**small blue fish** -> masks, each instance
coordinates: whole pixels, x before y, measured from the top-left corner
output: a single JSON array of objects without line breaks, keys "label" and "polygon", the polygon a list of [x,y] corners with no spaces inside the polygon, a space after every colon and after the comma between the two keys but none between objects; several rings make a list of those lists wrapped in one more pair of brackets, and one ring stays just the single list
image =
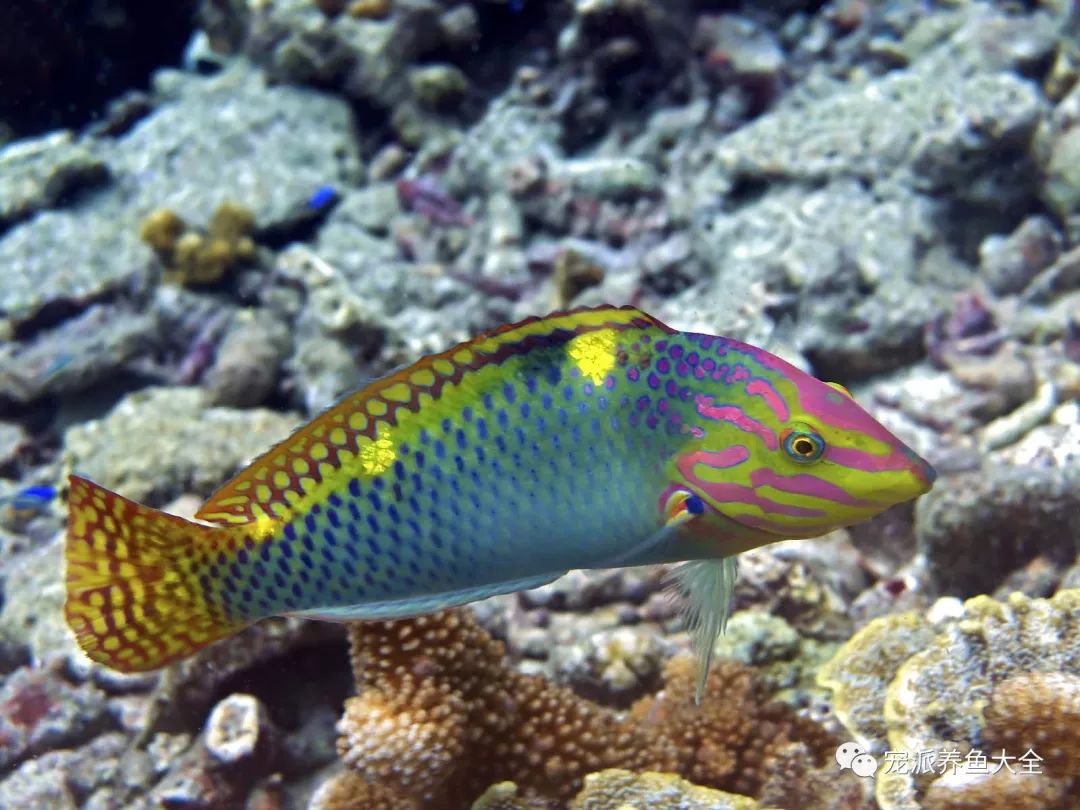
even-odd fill
[{"label": "small blue fish", "polygon": [[339,195],[336,189],[331,185],[323,185],[316,190],[309,198],[307,202],[307,207],[314,211],[322,211],[338,201]]},{"label": "small blue fish", "polygon": [[57,490],[53,486],[43,485],[32,485],[23,488],[0,502],[3,503],[3,523],[13,530],[20,530],[28,524],[34,518],[46,513],[57,494]]},{"label": "small blue fish", "polygon": [[57,492],[54,487],[46,485],[32,485],[22,489],[13,496],[13,501],[17,503],[29,505],[32,504],[49,504],[56,496]]}]

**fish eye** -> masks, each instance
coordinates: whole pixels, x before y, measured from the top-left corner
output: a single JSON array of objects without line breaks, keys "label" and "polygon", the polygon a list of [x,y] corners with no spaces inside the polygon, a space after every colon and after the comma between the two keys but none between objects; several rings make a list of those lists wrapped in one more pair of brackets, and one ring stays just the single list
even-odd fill
[{"label": "fish eye", "polygon": [[818,460],[822,455],[825,449],[825,443],[822,437],[814,431],[807,429],[788,429],[783,436],[783,449],[791,459],[800,463],[809,463]]}]

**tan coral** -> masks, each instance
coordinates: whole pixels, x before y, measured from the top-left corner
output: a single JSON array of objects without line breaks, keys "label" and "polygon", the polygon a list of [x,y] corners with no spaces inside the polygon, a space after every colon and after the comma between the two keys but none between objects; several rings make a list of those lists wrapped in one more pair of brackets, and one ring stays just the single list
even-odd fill
[{"label": "tan coral", "polygon": [[360,19],[367,19],[380,20],[386,18],[392,10],[393,6],[391,0],[356,0],[347,5],[346,11],[352,17]]},{"label": "tan coral", "polygon": [[[1033,672],[1058,672],[1080,675],[1080,590],[1062,590],[1050,599],[1031,599],[1017,592],[1001,602],[982,595],[958,604],[957,600],[943,600],[930,611],[930,623],[936,631],[928,642],[918,631],[910,636],[887,632],[891,626],[881,619],[876,635],[867,628],[842,648],[830,664],[825,680],[835,687],[843,719],[852,733],[872,738],[866,741],[880,749],[907,752],[958,750],[960,757],[989,745],[983,714],[996,687],[1011,677]],[[883,810],[906,810],[920,807],[921,798],[940,775],[928,769],[924,773],[879,772],[876,779],[876,798]],[[852,690],[844,674],[849,666],[874,674],[859,690]],[[880,706],[886,739],[878,737],[882,724],[872,718]],[[880,666],[874,667],[874,649],[882,650]],[[897,665],[906,647],[909,656]],[[880,685],[888,681],[883,700]],[[1013,757],[1023,753],[1023,749],[1009,752]],[[1016,727],[1021,735],[1026,727],[1022,724]]]},{"label": "tan coral", "polygon": [[498,783],[488,788],[472,805],[470,810],[549,810],[550,803],[543,800],[532,800],[520,795],[518,787],[515,783],[507,781]]},{"label": "tan coral", "polygon": [[[482,630],[470,610],[459,609],[422,617],[351,625],[352,660],[359,688],[340,723],[339,751],[348,766],[358,775],[411,799],[424,808],[464,808],[491,785],[511,780],[522,798],[503,787],[485,799],[491,806],[524,807],[566,802],[581,788],[585,775],[609,768],[674,772],[704,786],[750,794],[764,785],[772,769],[801,779],[809,770],[777,769],[785,746],[797,743],[811,770],[834,753],[837,741],[817,725],[800,717],[787,705],[769,701],[761,680],[749,667],[731,662],[719,665],[710,677],[702,706],[693,704],[695,663],[688,657],[677,658],[667,667],[665,688],[660,695],[640,701],[625,718],[539,677],[519,674],[503,659],[503,646]],[[833,807],[826,798],[808,797],[801,809]],[[773,774],[772,788],[784,792],[783,779]]]},{"label": "tan coral", "polygon": [[961,773],[943,776],[930,785],[922,801],[922,810],[1070,810],[1070,784],[1064,780],[1057,780],[1043,774],[1011,773],[1004,769],[996,773],[974,775]]},{"label": "tan coral", "polygon": [[493,640],[477,623],[470,610],[457,610],[403,620],[356,624],[351,627],[352,658],[359,688],[358,696],[349,700],[340,727],[339,751],[346,763],[368,778],[426,802],[455,802],[462,807],[489,785],[509,778],[530,792],[562,799],[572,796],[586,773],[615,765],[638,769],[673,767],[674,753],[669,742],[621,722],[613,712],[588,702],[538,677],[520,675],[503,661],[503,645]]},{"label": "tan coral", "polygon": [[160,208],[151,212],[142,222],[140,228],[140,238],[160,254],[170,253],[174,248],[187,227],[183,220],[172,209]]},{"label": "tan coral", "polygon": [[[585,776],[583,789],[568,803],[567,810],[768,810],[755,799],[695,785],[675,774],[654,772],[637,773],[621,769],[608,769]],[[517,785],[512,782],[504,782],[492,786],[471,806],[471,810],[551,810],[552,804],[547,801],[521,796]]]},{"label": "tan coral", "polygon": [[[766,758],[763,769],[766,777],[757,795],[762,805],[781,808],[844,810],[868,810],[874,807],[871,781],[857,777],[851,770],[839,771],[833,756],[826,762],[815,765],[815,755],[804,742],[794,742],[772,748]],[[834,753],[836,745],[830,744]]]},{"label": "tan coral", "polygon": [[308,810],[419,810],[419,806],[409,798],[395,792],[390,788],[369,782],[355,772],[347,770],[324,782],[314,793],[308,803]]},{"label": "tan coral", "polygon": [[757,795],[769,775],[767,765],[769,755],[790,742],[804,742],[813,764],[820,765],[834,755],[838,741],[820,726],[799,716],[786,704],[769,701],[759,675],[749,667],[733,662],[719,662],[709,675],[706,697],[699,707],[693,703],[697,662],[690,656],[680,656],[671,660],[665,669],[665,687],[658,695],[642,699],[631,709],[631,714],[646,727],[652,727],[673,740],[679,752],[679,772],[695,783],[747,795]]},{"label": "tan coral", "polygon": [[569,810],[765,810],[755,799],[695,785],[674,774],[653,772],[635,773],[619,769],[610,769],[587,776],[583,788],[569,805]]},{"label": "tan coral", "polygon": [[[902,751],[942,750],[955,747],[966,753],[977,740],[976,735],[983,725],[982,714],[994,685],[1014,674],[1033,671],[1076,671],[1080,663],[1080,591],[1063,591],[1051,599],[1031,599],[1017,592],[1001,603],[983,595],[966,601],[962,616],[944,626],[929,646],[903,663],[889,687],[884,707],[890,748]],[[915,779],[916,786],[928,780]]]},{"label": "tan coral", "polygon": [[914,611],[880,617],[873,620],[860,630],[839,649],[832,659],[819,670],[816,680],[820,686],[832,690],[832,708],[838,719],[863,748],[875,754],[881,754],[887,747],[887,731],[884,718],[885,691],[901,665],[915,652],[931,642],[936,634],[935,627],[921,614]]},{"label": "tan coral", "polygon": [[1080,675],[1063,672],[1031,672],[1010,677],[995,687],[984,715],[986,727],[984,735],[995,751],[999,748],[1012,752],[1034,752],[1043,759],[1038,766],[1052,776],[1080,779]]},{"label": "tan coral", "polygon": [[220,281],[234,265],[254,257],[256,248],[252,236],[255,230],[255,219],[249,208],[227,200],[220,204],[210,219],[205,234],[189,229],[178,215],[170,209],[163,208],[153,211],[143,220],[140,230],[140,238],[151,246],[167,270],[166,278],[176,283],[188,285],[212,284]]},{"label": "tan coral", "polygon": [[361,768],[368,779],[394,788],[399,792],[417,795],[433,792],[452,772],[465,747],[463,720],[466,714],[464,703],[458,695],[440,695],[431,688],[414,689],[407,685],[395,695],[369,691],[347,702],[344,716],[338,725],[340,733],[339,750],[346,765]]}]

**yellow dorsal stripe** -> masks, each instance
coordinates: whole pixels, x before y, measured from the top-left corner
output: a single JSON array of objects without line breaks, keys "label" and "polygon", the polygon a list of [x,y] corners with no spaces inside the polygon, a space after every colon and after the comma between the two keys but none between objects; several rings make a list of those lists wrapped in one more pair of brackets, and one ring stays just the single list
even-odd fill
[{"label": "yellow dorsal stripe", "polygon": [[326,480],[345,464],[358,461],[358,469],[368,474],[378,474],[393,462],[394,446],[386,431],[396,423],[399,410],[414,411],[441,390],[441,385],[457,382],[465,369],[474,365],[478,354],[489,356],[534,336],[543,336],[563,329],[570,332],[638,326],[667,327],[634,307],[581,308],[528,319],[489,331],[436,355],[428,356],[351,394],[266,452],[213,494],[195,516],[200,519],[221,524],[247,524],[257,521],[263,526],[258,534],[264,536],[270,531],[269,522],[280,523],[325,497],[337,483]]}]

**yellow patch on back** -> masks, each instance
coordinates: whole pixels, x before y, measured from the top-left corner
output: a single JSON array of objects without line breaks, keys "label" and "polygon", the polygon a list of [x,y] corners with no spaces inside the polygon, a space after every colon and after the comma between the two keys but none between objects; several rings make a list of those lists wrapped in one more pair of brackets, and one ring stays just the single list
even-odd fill
[{"label": "yellow patch on back", "polygon": [[358,454],[359,462],[363,473],[373,476],[382,473],[392,465],[397,456],[396,449],[392,440],[383,433],[380,438],[361,444]]},{"label": "yellow patch on back", "polygon": [[611,329],[593,332],[588,332],[572,339],[567,346],[567,354],[581,371],[583,376],[590,378],[596,384],[600,384],[608,373],[615,367],[617,358],[617,335]]},{"label": "yellow patch on back", "polygon": [[[384,426],[396,433],[398,426],[414,412],[433,406],[440,398],[457,401],[456,393],[466,390],[461,377],[508,346],[513,351],[528,351],[532,343],[522,344],[527,338],[548,335],[556,331],[580,333],[570,341],[571,356],[588,377],[599,383],[615,364],[615,342],[620,328],[658,328],[669,332],[661,323],[634,308],[599,307],[570,310],[499,327],[399,370],[350,395],[268,451],[215,492],[196,514],[197,518],[226,523],[250,522],[269,514],[279,525],[342,485],[338,472],[344,468],[367,475],[378,475],[393,464],[397,453],[395,440],[382,431]],[[270,502],[250,498],[252,481],[272,481],[277,489]],[[281,470],[297,476],[286,487],[279,484]],[[261,501],[263,508],[257,513],[254,506]]]}]

